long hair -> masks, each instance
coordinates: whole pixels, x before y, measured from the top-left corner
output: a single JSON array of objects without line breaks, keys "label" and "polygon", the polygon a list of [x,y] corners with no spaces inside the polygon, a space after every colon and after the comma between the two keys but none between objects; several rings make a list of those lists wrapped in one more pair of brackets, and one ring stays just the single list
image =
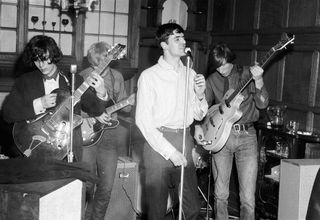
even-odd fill
[{"label": "long hair", "polygon": [[[49,58],[50,62],[55,64],[58,63],[61,59],[63,55],[60,49],[53,38],[50,37],[45,35],[36,35],[29,41],[24,50],[23,56],[23,60],[26,65],[30,66],[34,66],[34,61],[38,60],[39,59],[43,61]],[[47,52],[49,53],[49,57],[46,57]]]},{"label": "long hair", "polygon": [[222,43],[218,43],[212,48],[210,56],[212,61],[213,68],[216,69],[223,65],[223,60],[225,59],[227,63],[232,63],[233,61],[236,57],[235,55],[227,45],[228,44]]}]

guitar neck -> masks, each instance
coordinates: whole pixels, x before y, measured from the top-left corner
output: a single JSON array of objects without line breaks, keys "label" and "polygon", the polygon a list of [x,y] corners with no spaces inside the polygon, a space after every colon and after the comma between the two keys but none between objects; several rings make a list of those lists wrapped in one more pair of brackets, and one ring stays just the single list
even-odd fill
[{"label": "guitar neck", "polygon": [[109,115],[125,107],[130,104],[128,101],[128,99],[124,99],[126,100],[121,101],[114,105],[107,108],[106,108],[105,112],[106,110],[106,113],[110,114]]},{"label": "guitar neck", "polygon": [[[81,97],[86,90],[90,87],[88,83],[85,80],[78,88],[74,93],[75,104],[79,102]],[[103,63],[102,61],[99,66],[98,65],[95,71],[96,72],[99,74],[103,73],[103,72],[107,67],[112,60],[113,59],[109,59],[111,58],[106,57]]]},{"label": "guitar neck", "polygon": [[[250,76],[240,82],[236,90],[230,95],[226,101],[226,103],[229,103],[239,94],[248,86],[253,79],[253,78],[250,73]],[[261,61],[260,63],[260,67],[263,68],[265,67],[267,63],[271,60],[272,56],[276,53],[276,50],[272,47],[267,53]]]}]

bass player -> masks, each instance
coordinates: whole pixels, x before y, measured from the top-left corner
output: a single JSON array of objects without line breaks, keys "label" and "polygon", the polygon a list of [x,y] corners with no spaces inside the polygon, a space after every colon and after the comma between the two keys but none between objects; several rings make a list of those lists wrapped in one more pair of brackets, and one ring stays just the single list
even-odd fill
[{"label": "bass player", "polygon": [[[214,191],[215,201],[214,206],[216,220],[228,220],[228,208],[229,186],[231,172],[234,158],[236,163],[239,183],[240,201],[240,219],[245,220],[255,219],[255,193],[258,165],[258,155],[256,131],[253,125],[259,118],[259,109],[263,109],[267,107],[269,101],[269,97],[263,79],[262,75],[264,71],[260,66],[256,65],[248,67],[231,63],[235,58],[234,54],[225,43],[219,43],[211,50],[212,62],[216,71],[207,78],[206,83],[206,98],[209,105],[221,103],[226,92],[230,89],[236,89],[241,82],[252,75],[253,80],[236,98],[241,100],[240,109],[242,113],[242,117],[232,125],[230,134],[223,134],[229,136],[226,143],[221,150],[213,154],[212,161],[212,166],[214,178]],[[195,138],[199,144],[204,135],[201,125],[195,125]],[[225,111],[222,113],[227,117],[232,117],[232,115],[228,115],[229,112]],[[229,107],[234,108],[232,101]]]}]

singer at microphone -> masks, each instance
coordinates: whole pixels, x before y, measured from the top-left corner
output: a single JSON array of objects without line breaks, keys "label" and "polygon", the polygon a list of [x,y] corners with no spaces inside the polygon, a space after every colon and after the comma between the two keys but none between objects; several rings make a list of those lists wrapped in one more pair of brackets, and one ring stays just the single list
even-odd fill
[{"label": "singer at microphone", "polygon": [[187,48],[186,46],[185,51],[186,56],[191,57],[189,58],[193,59],[192,52],[191,54],[191,50],[188,46]]},{"label": "singer at microphone", "polygon": [[[157,63],[143,71],[139,77],[135,116],[136,124],[146,140],[144,147],[143,159],[145,167],[145,177],[148,181],[148,187],[146,187],[146,204],[153,204],[145,208],[148,219],[165,219],[168,195],[168,191],[173,189],[169,185],[175,187],[174,192],[181,190],[179,195],[179,217],[183,216],[187,219],[196,219],[201,207],[198,198],[196,174],[193,164],[192,158],[185,155],[191,155],[194,144],[189,127],[195,120],[201,121],[207,113],[208,105],[205,99],[199,100],[204,97],[205,87],[205,80],[203,76],[196,77],[197,73],[191,68],[181,61],[181,57],[190,54],[190,49],[185,48],[186,42],[184,36],[184,31],[182,27],[175,23],[169,23],[159,26],[156,32],[156,39],[163,53],[159,58]],[[177,177],[180,173],[180,179]],[[188,190],[182,190],[184,188]]]}]

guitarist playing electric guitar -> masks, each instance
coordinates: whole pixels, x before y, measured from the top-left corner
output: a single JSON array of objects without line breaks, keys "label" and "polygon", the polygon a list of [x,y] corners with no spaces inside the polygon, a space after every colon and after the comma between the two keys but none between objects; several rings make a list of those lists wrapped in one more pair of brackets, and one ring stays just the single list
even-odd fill
[{"label": "guitarist playing electric guitar", "polygon": [[[83,147],[83,161],[87,162],[92,173],[98,175],[99,181],[95,190],[95,186],[92,182],[87,182],[87,206],[85,214],[85,219],[103,219],[107,209],[109,202],[116,171],[118,156],[118,151],[121,153],[128,146],[126,143],[126,134],[127,130],[121,124],[118,126],[113,126],[116,128],[106,129],[105,131],[101,131],[101,137],[94,143]],[[113,68],[107,67],[102,73],[105,87],[108,92],[109,99],[105,106],[106,109],[111,101],[112,104],[117,103],[128,98],[124,83],[124,79],[121,73]],[[79,73],[85,79],[94,71],[98,68],[101,62],[103,62],[110,49],[110,45],[105,42],[98,42],[91,45],[86,56],[91,66]],[[109,115],[110,111],[105,111],[102,115],[94,118],[100,123],[108,125],[111,121],[116,121],[117,117],[117,113]],[[129,113],[131,109],[131,105],[125,107],[120,110]],[[84,132],[85,127],[82,126],[82,132]],[[87,121],[84,117],[84,125]]]},{"label": "guitarist playing electric guitar", "polygon": [[[24,74],[17,78],[13,87],[3,104],[3,118],[9,123],[14,123],[13,134],[15,143],[21,152],[27,157],[41,159],[45,158],[58,159],[62,159],[68,154],[68,133],[69,129],[68,120],[70,105],[69,99],[62,92],[68,93],[71,82],[67,74],[63,73],[56,64],[62,59],[63,55],[60,49],[52,37],[41,35],[37,35],[32,38],[26,46],[23,55],[23,59],[26,65],[33,67],[33,71]],[[75,88],[80,89],[83,93],[76,101],[74,114],[80,114],[81,107],[92,114],[97,115],[101,115],[104,110],[104,105],[107,95],[102,77],[95,72],[84,83],[81,77],[75,76]],[[74,129],[73,147],[76,160],[81,160],[82,152],[82,140],[80,127],[79,126]],[[89,87],[95,88],[93,90],[84,90]],[[81,117],[80,119],[77,124],[81,124]]]},{"label": "guitarist playing electric guitar", "polygon": [[[258,164],[258,154],[256,132],[253,123],[259,119],[259,109],[263,109],[268,106],[269,98],[262,76],[264,71],[260,66],[256,65],[249,67],[233,64],[235,56],[226,44],[222,43],[215,46],[212,51],[213,62],[216,67],[216,72],[210,75],[206,81],[206,98],[210,107],[213,103],[221,103],[220,108],[216,110],[223,116],[221,120],[227,120],[231,127],[231,132],[225,132],[221,135],[226,135],[226,142],[220,151],[212,155],[213,159],[212,165],[215,184],[214,188],[215,192],[215,219],[228,219],[228,206],[229,182],[234,156],[235,158],[238,174],[241,208],[240,215],[244,219],[254,219],[255,207],[255,188],[257,176]],[[209,125],[215,128],[219,126],[229,126],[224,124],[220,120],[216,120],[211,117],[210,108],[207,115],[208,121],[204,123],[202,128],[199,124],[195,128],[195,138],[199,142],[205,138],[206,130]],[[253,79],[248,86],[229,103],[225,102],[227,90],[231,89],[235,89],[251,76]]]}]

